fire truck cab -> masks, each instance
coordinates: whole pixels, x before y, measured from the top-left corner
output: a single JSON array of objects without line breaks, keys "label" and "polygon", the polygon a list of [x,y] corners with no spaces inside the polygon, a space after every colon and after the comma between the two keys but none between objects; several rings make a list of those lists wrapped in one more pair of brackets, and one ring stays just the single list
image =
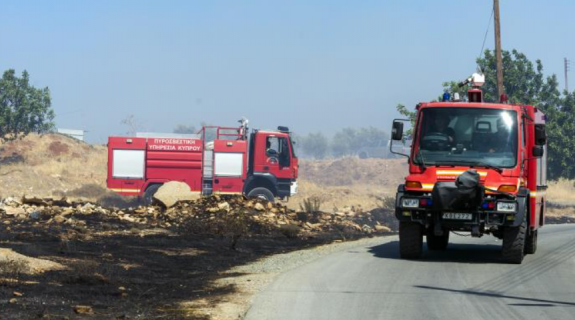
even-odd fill
[{"label": "fire truck cab", "polygon": [[[484,103],[479,85],[474,84],[473,89],[469,90],[467,102],[451,100],[448,93],[442,102],[421,103],[416,106],[416,121],[413,130],[413,141],[409,156],[409,174],[397,189],[395,214],[400,223],[399,240],[401,258],[417,259],[422,256],[422,240],[425,235],[428,250],[447,250],[450,231],[470,232],[474,237],[490,234],[502,240],[502,258],[509,263],[521,263],[525,254],[531,254],[536,252],[538,229],[545,224],[546,156],[545,116],[536,106],[507,104],[503,99],[502,103]],[[403,119],[397,119],[393,121],[392,140],[399,141],[403,139]]]},{"label": "fire truck cab", "polygon": [[108,146],[108,171],[107,184],[108,188],[123,195],[135,195],[143,197],[145,203],[151,203],[155,193],[165,182],[178,181],[188,184],[192,192],[204,195],[217,194],[243,194],[249,197],[257,197],[272,201],[276,198],[287,198],[297,193],[298,160],[294,153],[290,132],[287,127],[280,127],[276,130],[256,130],[249,132],[247,120],[242,118],[240,127],[205,126],[195,135],[153,134],[139,134],[135,137],[109,137]]}]

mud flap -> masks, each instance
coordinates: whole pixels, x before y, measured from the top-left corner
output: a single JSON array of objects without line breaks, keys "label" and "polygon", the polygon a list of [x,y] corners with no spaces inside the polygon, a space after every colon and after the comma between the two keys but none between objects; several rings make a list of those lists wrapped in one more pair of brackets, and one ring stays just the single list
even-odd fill
[{"label": "mud flap", "polygon": [[402,185],[399,185],[397,190],[395,204],[395,212],[396,218],[400,221],[411,221],[411,217],[406,217],[402,216],[401,209],[401,198],[403,197],[405,190],[403,183]]},{"label": "mud flap", "polygon": [[[523,220],[526,219],[527,208],[529,196],[528,192],[524,189],[520,189],[516,198],[517,204],[517,212],[515,216],[514,222],[509,226],[516,227],[520,226]],[[527,221],[529,222],[529,218]]]}]

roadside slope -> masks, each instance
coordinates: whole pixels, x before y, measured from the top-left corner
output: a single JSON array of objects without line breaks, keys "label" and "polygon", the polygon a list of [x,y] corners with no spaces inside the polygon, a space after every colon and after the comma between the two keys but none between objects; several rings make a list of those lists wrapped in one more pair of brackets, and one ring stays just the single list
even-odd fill
[{"label": "roadside slope", "polygon": [[86,185],[96,185],[105,189],[107,157],[106,146],[92,145],[58,134],[39,135],[32,134],[22,139],[0,144],[0,185],[3,186],[0,192],[1,197],[31,195],[44,197],[53,196],[59,196],[68,192]]}]

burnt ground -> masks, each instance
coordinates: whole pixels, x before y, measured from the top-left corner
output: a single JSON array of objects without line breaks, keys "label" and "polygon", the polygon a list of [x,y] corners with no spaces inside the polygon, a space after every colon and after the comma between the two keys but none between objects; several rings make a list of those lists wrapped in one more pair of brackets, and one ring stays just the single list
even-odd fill
[{"label": "burnt ground", "polygon": [[[46,221],[27,218],[6,220],[0,226],[0,247],[10,249],[25,256],[53,261],[65,266],[60,270],[48,270],[42,273],[30,274],[25,266],[11,265],[6,262],[0,263],[0,319],[169,319],[206,319],[184,306],[195,300],[202,299],[214,304],[237,289],[233,286],[215,287],[212,282],[224,276],[224,271],[269,255],[305,248],[331,242],[342,237],[341,233],[328,233],[300,236],[277,232],[262,234],[246,234],[241,237],[235,249],[231,248],[232,239],[227,235],[199,234],[196,227],[193,235],[184,228],[164,228],[147,224],[134,223],[112,216],[96,213],[88,215],[76,215],[73,223],[55,223],[51,220]],[[367,234],[345,234],[347,239],[361,237]],[[225,273],[225,278],[242,275]],[[90,308],[74,310],[79,305]]]}]

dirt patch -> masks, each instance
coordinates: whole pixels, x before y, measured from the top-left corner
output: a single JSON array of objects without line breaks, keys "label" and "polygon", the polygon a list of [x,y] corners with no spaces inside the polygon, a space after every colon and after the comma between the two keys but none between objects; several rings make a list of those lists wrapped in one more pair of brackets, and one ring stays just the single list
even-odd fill
[{"label": "dirt patch", "polygon": [[69,148],[68,145],[63,143],[59,141],[55,141],[51,143],[50,143],[48,147],[48,149],[51,153],[52,156],[60,156],[69,152]]},{"label": "dirt patch", "polygon": [[107,189],[100,185],[96,184],[85,184],[78,188],[72,190],[64,194],[65,196],[72,197],[90,199],[97,199],[103,196],[109,192]]}]

